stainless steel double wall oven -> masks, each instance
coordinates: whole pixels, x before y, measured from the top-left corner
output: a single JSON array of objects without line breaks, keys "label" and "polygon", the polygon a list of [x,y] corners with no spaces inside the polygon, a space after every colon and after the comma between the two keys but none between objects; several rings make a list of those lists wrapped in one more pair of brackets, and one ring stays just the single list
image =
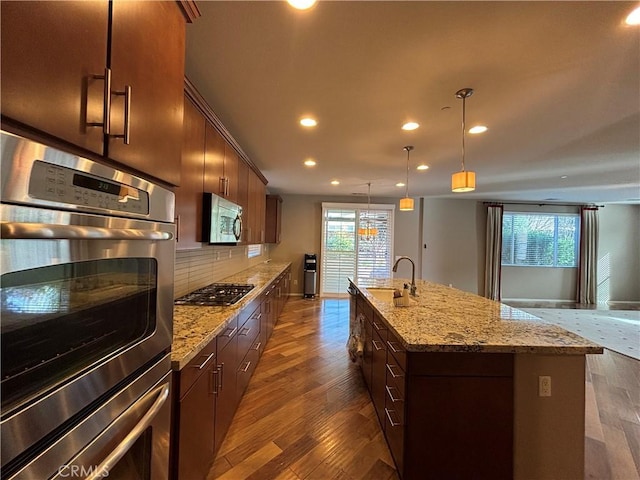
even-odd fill
[{"label": "stainless steel double wall oven", "polygon": [[92,478],[167,479],[170,423],[170,351],[172,331],[174,248],[174,193],[148,181],[2,131],[1,139],[2,185],[0,258],[1,278],[1,479]]}]

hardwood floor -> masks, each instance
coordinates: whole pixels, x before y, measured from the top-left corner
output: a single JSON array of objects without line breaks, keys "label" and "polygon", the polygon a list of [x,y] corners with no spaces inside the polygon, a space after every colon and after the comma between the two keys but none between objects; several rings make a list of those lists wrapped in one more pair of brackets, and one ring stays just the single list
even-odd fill
[{"label": "hardwood floor", "polygon": [[[348,332],[349,300],[290,298],[252,378],[207,479],[251,480],[284,479],[348,479],[379,480],[399,479],[358,367],[349,361],[345,346]],[[606,350],[603,356],[588,356],[587,369],[586,456],[585,479],[640,480],[640,362]]]}]

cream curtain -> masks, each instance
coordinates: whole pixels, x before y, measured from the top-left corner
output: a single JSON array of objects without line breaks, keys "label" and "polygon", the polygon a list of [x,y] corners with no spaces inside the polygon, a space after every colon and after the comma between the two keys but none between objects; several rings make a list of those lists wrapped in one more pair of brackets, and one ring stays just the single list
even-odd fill
[{"label": "cream curtain", "polygon": [[577,302],[585,304],[596,304],[597,280],[597,267],[598,227],[598,207],[584,206],[581,209],[580,236],[580,243],[578,277],[577,288]]},{"label": "cream curtain", "polygon": [[494,300],[501,300],[501,262],[502,240],[502,229],[503,205],[488,205],[487,212],[486,243],[485,268],[485,297]]}]

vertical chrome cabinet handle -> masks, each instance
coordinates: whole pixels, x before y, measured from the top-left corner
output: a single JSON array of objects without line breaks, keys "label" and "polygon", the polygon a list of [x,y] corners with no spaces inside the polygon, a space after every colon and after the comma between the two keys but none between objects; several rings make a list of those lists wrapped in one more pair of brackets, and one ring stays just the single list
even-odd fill
[{"label": "vertical chrome cabinet handle", "polygon": [[125,145],[130,145],[130,128],[131,94],[131,85],[125,85],[125,91],[117,91],[113,92],[113,95],[124,96],[124,117],[123,134],[110,135],[114,138],[122,138]]},{"label": "vertical chrome cabinet handle", "polygon": [[219,373],[218,378],[219,382],[218,389],[218,391],[222,391],[223,387],[223,381],[224,367],[224,363],[223,363],[218,366]]},{"label": "vertical chrome cabinet handle", "polygon": [[88,122],[86,125],[96,127],[101,126],[105,135],[110,135],[110,122],[111,100],[111,72],[110,68],[104,68],[104,75],[92,75],[91,77],[95,79],[104,81],[103,94],[103,122]]},{"label": "vertical chrome cabinet handle", "polygon": [[211,394],[216,395],[218,394],[218,374],[219,372],[217,368],[210,370],[210,382],[212,386]]},{"label": "vertical chrome cabinet handle", "polygon": [[221,196],[225,196],[225,178],[223,177],[219,177],[219,191]]}]

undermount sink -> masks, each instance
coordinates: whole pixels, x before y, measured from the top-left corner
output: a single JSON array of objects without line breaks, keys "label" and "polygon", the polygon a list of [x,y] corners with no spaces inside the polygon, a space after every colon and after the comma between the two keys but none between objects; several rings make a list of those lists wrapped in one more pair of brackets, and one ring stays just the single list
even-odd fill
[{"label": "undermount sink", "polygon": [[381,301],[388,302],[393,302],[395,288],[380,288],[370,287],[366,290],[377,299]]}]

